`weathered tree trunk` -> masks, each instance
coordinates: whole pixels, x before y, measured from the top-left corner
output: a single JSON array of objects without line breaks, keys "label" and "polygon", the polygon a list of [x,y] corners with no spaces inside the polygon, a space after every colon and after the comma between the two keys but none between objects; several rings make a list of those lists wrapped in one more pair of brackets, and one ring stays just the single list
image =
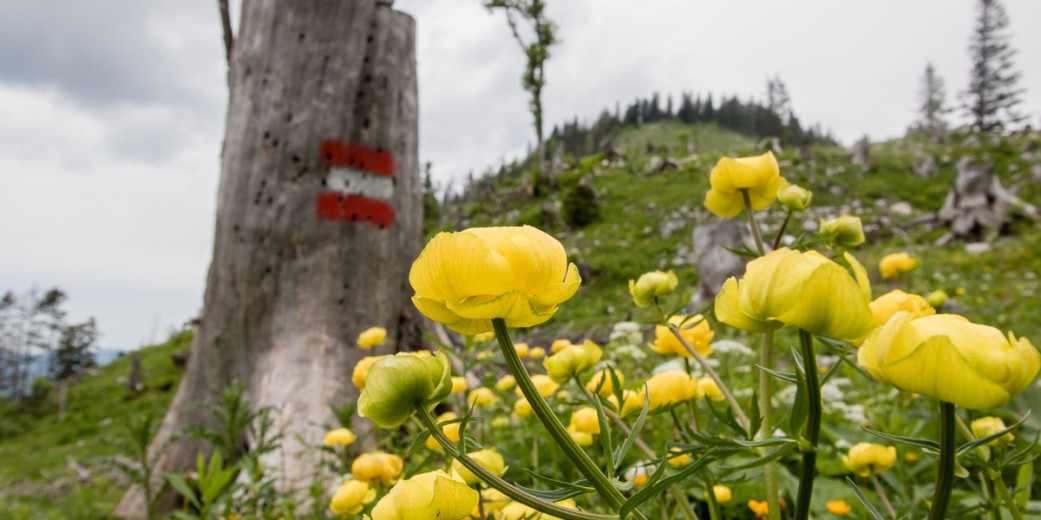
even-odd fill
[{"label": "weathered tree trunk", "polygon": [[[274,406],[279,424],[287,425],[282,452],[272,454],[266,465],[281,472],[283,485],[295,489],[307,484],[316,464],[297,438],[318,445],[324,433],[316,424],[335,421],[327,405],[356,397],[349,371],[362,355],[355,344],[356,334],[371,326],[387,327],[392,341],[400,335],[403,313],[409,312],[407,270],[422,246],[422,208],[417,156],[417,102],[413,18],[390,9],[391,2],[372,0],[311,0],[306,2],[244,1],[240,32],[234,42],[229,75],[230,94],[212,261],[208,276],[203,313],[184,378],[153,443],[154,448],[182,429],[209,420],[199,402],[214,402],[220,389],[238,380],[255,407]],[[155,475],[193,465],[197,451],[205,448],[196,442],[178,441],[159,457]],[[123,517],[142,517],[146,509],[141,490],[131,489],[115,512]]]}]

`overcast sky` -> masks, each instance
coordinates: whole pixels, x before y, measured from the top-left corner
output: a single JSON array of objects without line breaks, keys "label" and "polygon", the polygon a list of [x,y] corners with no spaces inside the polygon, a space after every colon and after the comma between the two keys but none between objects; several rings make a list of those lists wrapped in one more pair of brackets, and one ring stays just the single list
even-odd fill
[{"label": "overcast sky", "polygon": [[[215,1],[171,0],[0,0],[0,290],[58,286],[69,292],[72,319],[98,318],[104,347],[131,348],[158,338],[199,312],[212,245],[219,152],[226,106],[225,65]],[[573,117],[591,121],[601,109],[658,91],[664,95],[683,91],[763,97],[767,75],[779,74],[788,85],[795,111],[804,123],[819,123],[847,143],[866,133],[876,139],[898,136],[914,118],[919,78],[930,60],[945,80],[951,102],[967,82],[969,66],[966,50],[974,16],[974,3],[967,0],[805,1],[751,0],[727,2],[692,1],[550,0],[549,16],[558,24],[561,44],[553,49],[547,72],[546,119],[550,125]],[[398,0],[395,6],[418,19],[421,160],[433,161],[435,179],[444,183],[523,152],[532,136],[525,92],[519,87],[524,58],[510,37],[502,14],[490,15],[477,0]],[[1041,33],[1028,23],[1041,20],[1041,1],[1006,0],[1026,104],[1036,126],[1041,98]]]}]

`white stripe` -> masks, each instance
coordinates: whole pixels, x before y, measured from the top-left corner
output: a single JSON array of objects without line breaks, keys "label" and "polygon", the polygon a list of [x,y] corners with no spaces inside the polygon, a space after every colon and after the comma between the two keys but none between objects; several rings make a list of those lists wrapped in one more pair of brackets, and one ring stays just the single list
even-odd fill
[{"label": "white stripe", "polygon": [[394,190],[393,182],[391,177],[372,174],[358,170],[345,168],[330,168],[327,178],[327,188],[333,190],[340,191],[346,194],[354,194],[369,198],[388,200],[392,197]]}]

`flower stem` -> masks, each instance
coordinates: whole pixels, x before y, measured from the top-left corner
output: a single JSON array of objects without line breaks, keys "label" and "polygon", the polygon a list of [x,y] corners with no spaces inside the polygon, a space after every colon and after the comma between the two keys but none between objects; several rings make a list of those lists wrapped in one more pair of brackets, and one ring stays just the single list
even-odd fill
[{"label": "flower stem", "polygon": [[953,403],[940,401],[941,414],[940,435],[940,454],[937,472],[937,481],[928,520],[941,520],[945,518],[949,503],[954,481],[956,440],[955,435],[955,408]]},{"label": "flower stem", "polygon": [[569,520],[606,520],[617,518],[617,515],[608,515],[596,514],[565,508],[554,503],[545,501],[534,496],[495,475],[465,454],[457,451],[457,445],[445,435],[430,412],[422,406],[416,406],[416,415],[449,456],[454,458],[486,484],[500,491],[510,498],[542,512]]},{"label": "flower stem", "polygon": [[[759,406],[761,417],[759,436],[760,440],[765,440],[773,436],[772,409],[772,376],[764,370],[759,370]],[[769,520],[781,520],[777,461],[772,461],[764,465],[764,483],[767,501],[769,506],[768,513]],[[763,334],[760,356],[760,366],[771,370],[774,364],[773,357],[773,331]]]},{"label": "flower stem", "polygon": [[790,222],[793,212],[791,209],[788,209],[785,218],[774,240],[772,245],[772,249],[775,250],[779,247],[785,231],[787,227]]},{"label": "flower stem", "polygon": [[735,415],[741,423],[744,428],[749,428],[750,424],[750,420],[740,406],[733,394],[717,373],[700,353],[698,353],[682,335],[679,329],[674,324],[666,322],[668,328],[689,353],[702,367],[709,376],[718,386],[728,402]]},{"label": "flower stem", "polygon": [[746,213],[749,221],[758,252],[762,256],[766,254],[765,248],[761,232],[760,230],[752,208],[750,196],[748,189],[739,189],[744,199]]},{"label": "flower stem", "polygon": [[796,504],[795,520],[808,520],[814,480],[816,475],[815,465],[817,456],[817,446],[819,438],[822,414],[821,394],[817,363],[811,334],[804,330],[799,330],[800,344],[805,374],[808,413],[805,438],[811,446],[803,451],[801,473],[797,495]]},{"label": "flower stem", "polygon": [[[519,387],[531,406],[534,413],[543,424],[554,441],[579,471],[597,491],[613,511],[619,511],[626,498],[609,480],[583,450],[575,442],[538,391],[513,346],[504,319],[496,318],[492,320],[496,336],[505,360]],[[634,511],[634,517],[644,518],[640,511]]]},{"label": "flower stem", "polygon": [[898,519],[898,515],[891,503],[877,475],[873,474],[871,476],[871,480],[876,491],[879,497],[890,516],[894,520]]},{"label": "flower stem", "polygon": [[1024,518],[1017,506],[1014,499],[1010,493],[999,473],[996,477],[997,477],[994,487],[1012,516],[1013,520],[1023,520]]}]

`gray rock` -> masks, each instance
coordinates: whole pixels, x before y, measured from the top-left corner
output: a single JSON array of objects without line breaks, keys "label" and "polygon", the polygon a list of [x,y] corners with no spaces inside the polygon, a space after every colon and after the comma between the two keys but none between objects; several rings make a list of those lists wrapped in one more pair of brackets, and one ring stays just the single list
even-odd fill
[{"label": "gray rock", "polygon": [[896,216],[907,217],[913,215],[913,208],[911,204],[905,201],[901,201],[894,204],[890,206],[890,212]]},{"label": "gray rock", "polygon": [[865,167],[870,165],[870,143],[866,135],[864,136],[853,145],[850,149],[851,162],[855,165]]},{"label": "gray rock", "polygon": [[938,165],[936,159],[931,155],[925,155],[914,165],[913,169],[914,173],[920,177],[928,178],[938,171]]},{"label": "gray rock", "polygon": [[746,223],[736,219],[725,219],[717,222],[696,227],[693,233],[693,263],[698,268],[699,282],[690,302],[690,306],[698,310],[713,300],[727,278],[741,275],[749,259],[727,251],[723,246],[733,249],[743,248],[752,243],[753,237]]},{"label": "gray rock", "polygon": [[973,242],[965,245],[965,251],[967,254],[976,255],[984,253],[989,252],[992,248],[990,244],[986,242]]}]

